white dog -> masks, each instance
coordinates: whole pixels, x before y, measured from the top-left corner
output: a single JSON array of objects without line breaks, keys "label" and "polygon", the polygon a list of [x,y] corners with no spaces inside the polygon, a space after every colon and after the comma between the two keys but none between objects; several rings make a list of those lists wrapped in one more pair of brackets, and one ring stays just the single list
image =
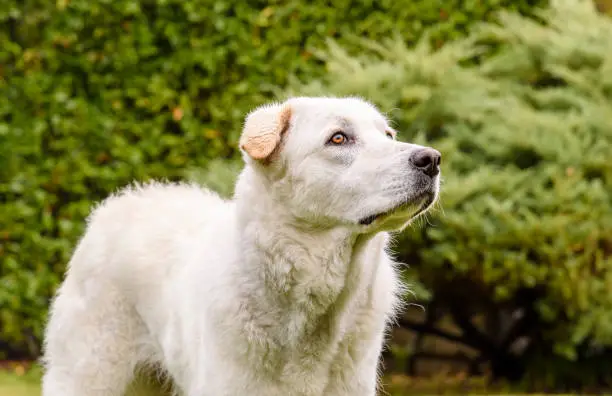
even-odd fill
[{"label": "white dog", "polygon": [[438,196],[440,154],[431,148],[395,141],[395,133],[375,106],[356,98],[296,98],[259,108],[247,116],[240,143],[246,165],[240,176],[233,201],[227,202],[212,193],[192,185],[154,184],[125,190],[105,200],[90,216],[87,230],[72,256],[67,275],[53,303],[45,340],[43,396],[121,396],[132,379],[136,368],[145,364],[161,368],[172,380],[179,394],[194,396],[340,396],[372,396],[376,394],[379,359],[387,325],[397,310],[401,287],[392,262],[387,253],[388,232],[400,229],[431,206]]}]

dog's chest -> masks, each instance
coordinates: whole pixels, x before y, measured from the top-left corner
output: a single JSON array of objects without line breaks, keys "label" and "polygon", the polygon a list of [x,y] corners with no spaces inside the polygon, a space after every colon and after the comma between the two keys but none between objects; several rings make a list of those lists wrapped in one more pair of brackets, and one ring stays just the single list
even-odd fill
[{"label": "dog's chest", "polygon": [[[382,249],[371,249],[365,252],[343,252],[339,250],[326,257],[319,257],[299,251],[299,247],[288,249],[286,243],[283,252],[277,253],[264,278],[268,289],[281,290],[272,300],[248,298],[249,314],[245,329],[245,340],[248,345],[248,365],[253,375],[267,385],[266,395],[282,395],[291,394],[303,396],[344,395],[366,395],[361,377],[366,377],[375,382],[376,373],[375,368],[387,315],[392,312],[393,302],[387,297],[393,293],[394,283],[391,267]],[[367,374],[362,373],[363,367],[373,367]],[[369,365],[364,363],[373,356],[375,362]]]},{"label": "dog's chest", "polygon": [[378,341],[376,335],[380,324],[384,319],[384,314],[374,311],[371,307],[367,307],[364,299],[364,304],[355,309],[337,329],[323,329],[321,334],[313,334],[312,339],[307,339],[298,349],[291,351],[286,351],[288,355],[277,378],[281,379],[284,394],[311,396],[355,394],[359,388],[359,373],[364,358],[371,347]]}]

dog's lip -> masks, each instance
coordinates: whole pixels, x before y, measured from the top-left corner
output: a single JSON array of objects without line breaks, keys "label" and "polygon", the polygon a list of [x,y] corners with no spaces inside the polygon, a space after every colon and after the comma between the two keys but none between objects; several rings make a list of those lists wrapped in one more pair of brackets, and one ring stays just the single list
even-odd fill
[{"label": "dog's lip", "polygon": [[429,191],[415,198],[404,201],[394,206],[388,210],[367,216],[359,220],[359,224],[366,226],[370,225],[377,220],[392,214],[403,209],[405,209],[413,205],[418,202],[422,202],[418,209],[411,217],[414,217],[421,213],[434,201],[435,197],[435,193],[433,191]]},{"label": "dog's lip", "polygon": [[369,225],[380,218],[384,217],[409,206],[410,206],[411,202],[407,201],[397,205],[386,211],[367,216],[359,221],[359,224],[364,225]]}]

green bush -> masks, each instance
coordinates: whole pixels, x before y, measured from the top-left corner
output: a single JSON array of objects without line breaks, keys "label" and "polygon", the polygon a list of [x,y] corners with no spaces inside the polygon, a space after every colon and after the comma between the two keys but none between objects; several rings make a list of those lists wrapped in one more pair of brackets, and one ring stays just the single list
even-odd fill
[{"label": "green bush", "polygon": [[[551,374],[550,362],[563,372],[566,385],[581,380],[609,381],[612,341],[612,88],[612,19],[598,14],[589,0],[555,0],[550,8],[538,14],[539,22],[511,13],[501,13],[500,24],[479,24],[469,36],[436,50],[425,41],[411,49],[398,39],[364,43],[361,56],[354,57],[332,42],[325,59],[329,73],[322,79],[296,85],[290,94],[359,94],[374,101],[398,122],[402,138],[437,147],[443,154],[443,176],[442,211],[430,217],[435,226],[413,229],[401,237],[398,247],[402,260],[411,264],[420,282],[431,291],[433,300],[452,318],[462,334],[438,334],[481,351],[481,358],[491,363],[494,375],[520,377],[528,367],[535,372]],[[404,322],[405,326],[435,333],[435,324]],[[607,355],[594,366],[580,364]],[[476,318],[484,318],[486,325],[479,325]]]},{"label": "green bush", "polygon": [[192,168],[205,169],[210,158],[232,158],[243,117],[249,109],[271,98],[274,87],[285,85],[290,74],[312,79],[323,74],[325,65],[311,54],[330,36],[346,43],[349,35],[378,39],[397,32],[408,42],[414,41],[426,26],[437,24],[434,40],[438,44],[461,35],[469,21],[488,19],[492,11],[504,7],[525,11],[531,9],[528,1],[493,0],[482,2],[391,0],[372,2],[335,1],[332,8],[327,2],[278,1],[130,0],[3,0],[0,5],[0,245],[0,350],[36,355],[49,297],[53,294],[92,203],[135,179],[189,177]]}]

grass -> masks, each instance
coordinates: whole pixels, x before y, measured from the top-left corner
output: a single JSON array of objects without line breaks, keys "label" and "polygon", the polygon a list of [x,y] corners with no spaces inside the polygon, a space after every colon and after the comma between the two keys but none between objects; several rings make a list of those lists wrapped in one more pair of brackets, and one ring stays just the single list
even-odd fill
[{"label": "grass", "polygon": [[0,371],[0,396],[40,396],[40,370],[36,368],[27,371],[23,366],[16,366],[8,370],[4,370]]},{"label": "grass", "polygon": [[[21,364],[12,364],[8,367],[0,367],[0,396],[41,396],[40,378],[42,373],[40,367],[34,366],[30,368]],[[169,393],[160,392],[158,387],[151,386],[152,383],[141,377],[135,387],[124,396],[169,396]]]},{"label": "grass", "polygon": [[[397,377],[390,377],[385,380],[385,392],[380,394],[388,396],[414,396],[437,395],[444,394],[465,395],[472,394],[487,395],[491,395],[494,393],[483,389],[464,389],[446,385],[442,382],[436,382],[437,385],[430,383],[430,386],[424,387],[410,380],[404,379]],[[41,392],[40,385],[40,378],[41,372],[37,366],[28,370],[23,366],[18,365],[0,371],[0,396],[40,396]],[[127,396],[160,396],[162,395],[152,390],[145,385],[139,390],[130,392]],[[495,393],[500,396],[519,396],[509,394]]]}]

